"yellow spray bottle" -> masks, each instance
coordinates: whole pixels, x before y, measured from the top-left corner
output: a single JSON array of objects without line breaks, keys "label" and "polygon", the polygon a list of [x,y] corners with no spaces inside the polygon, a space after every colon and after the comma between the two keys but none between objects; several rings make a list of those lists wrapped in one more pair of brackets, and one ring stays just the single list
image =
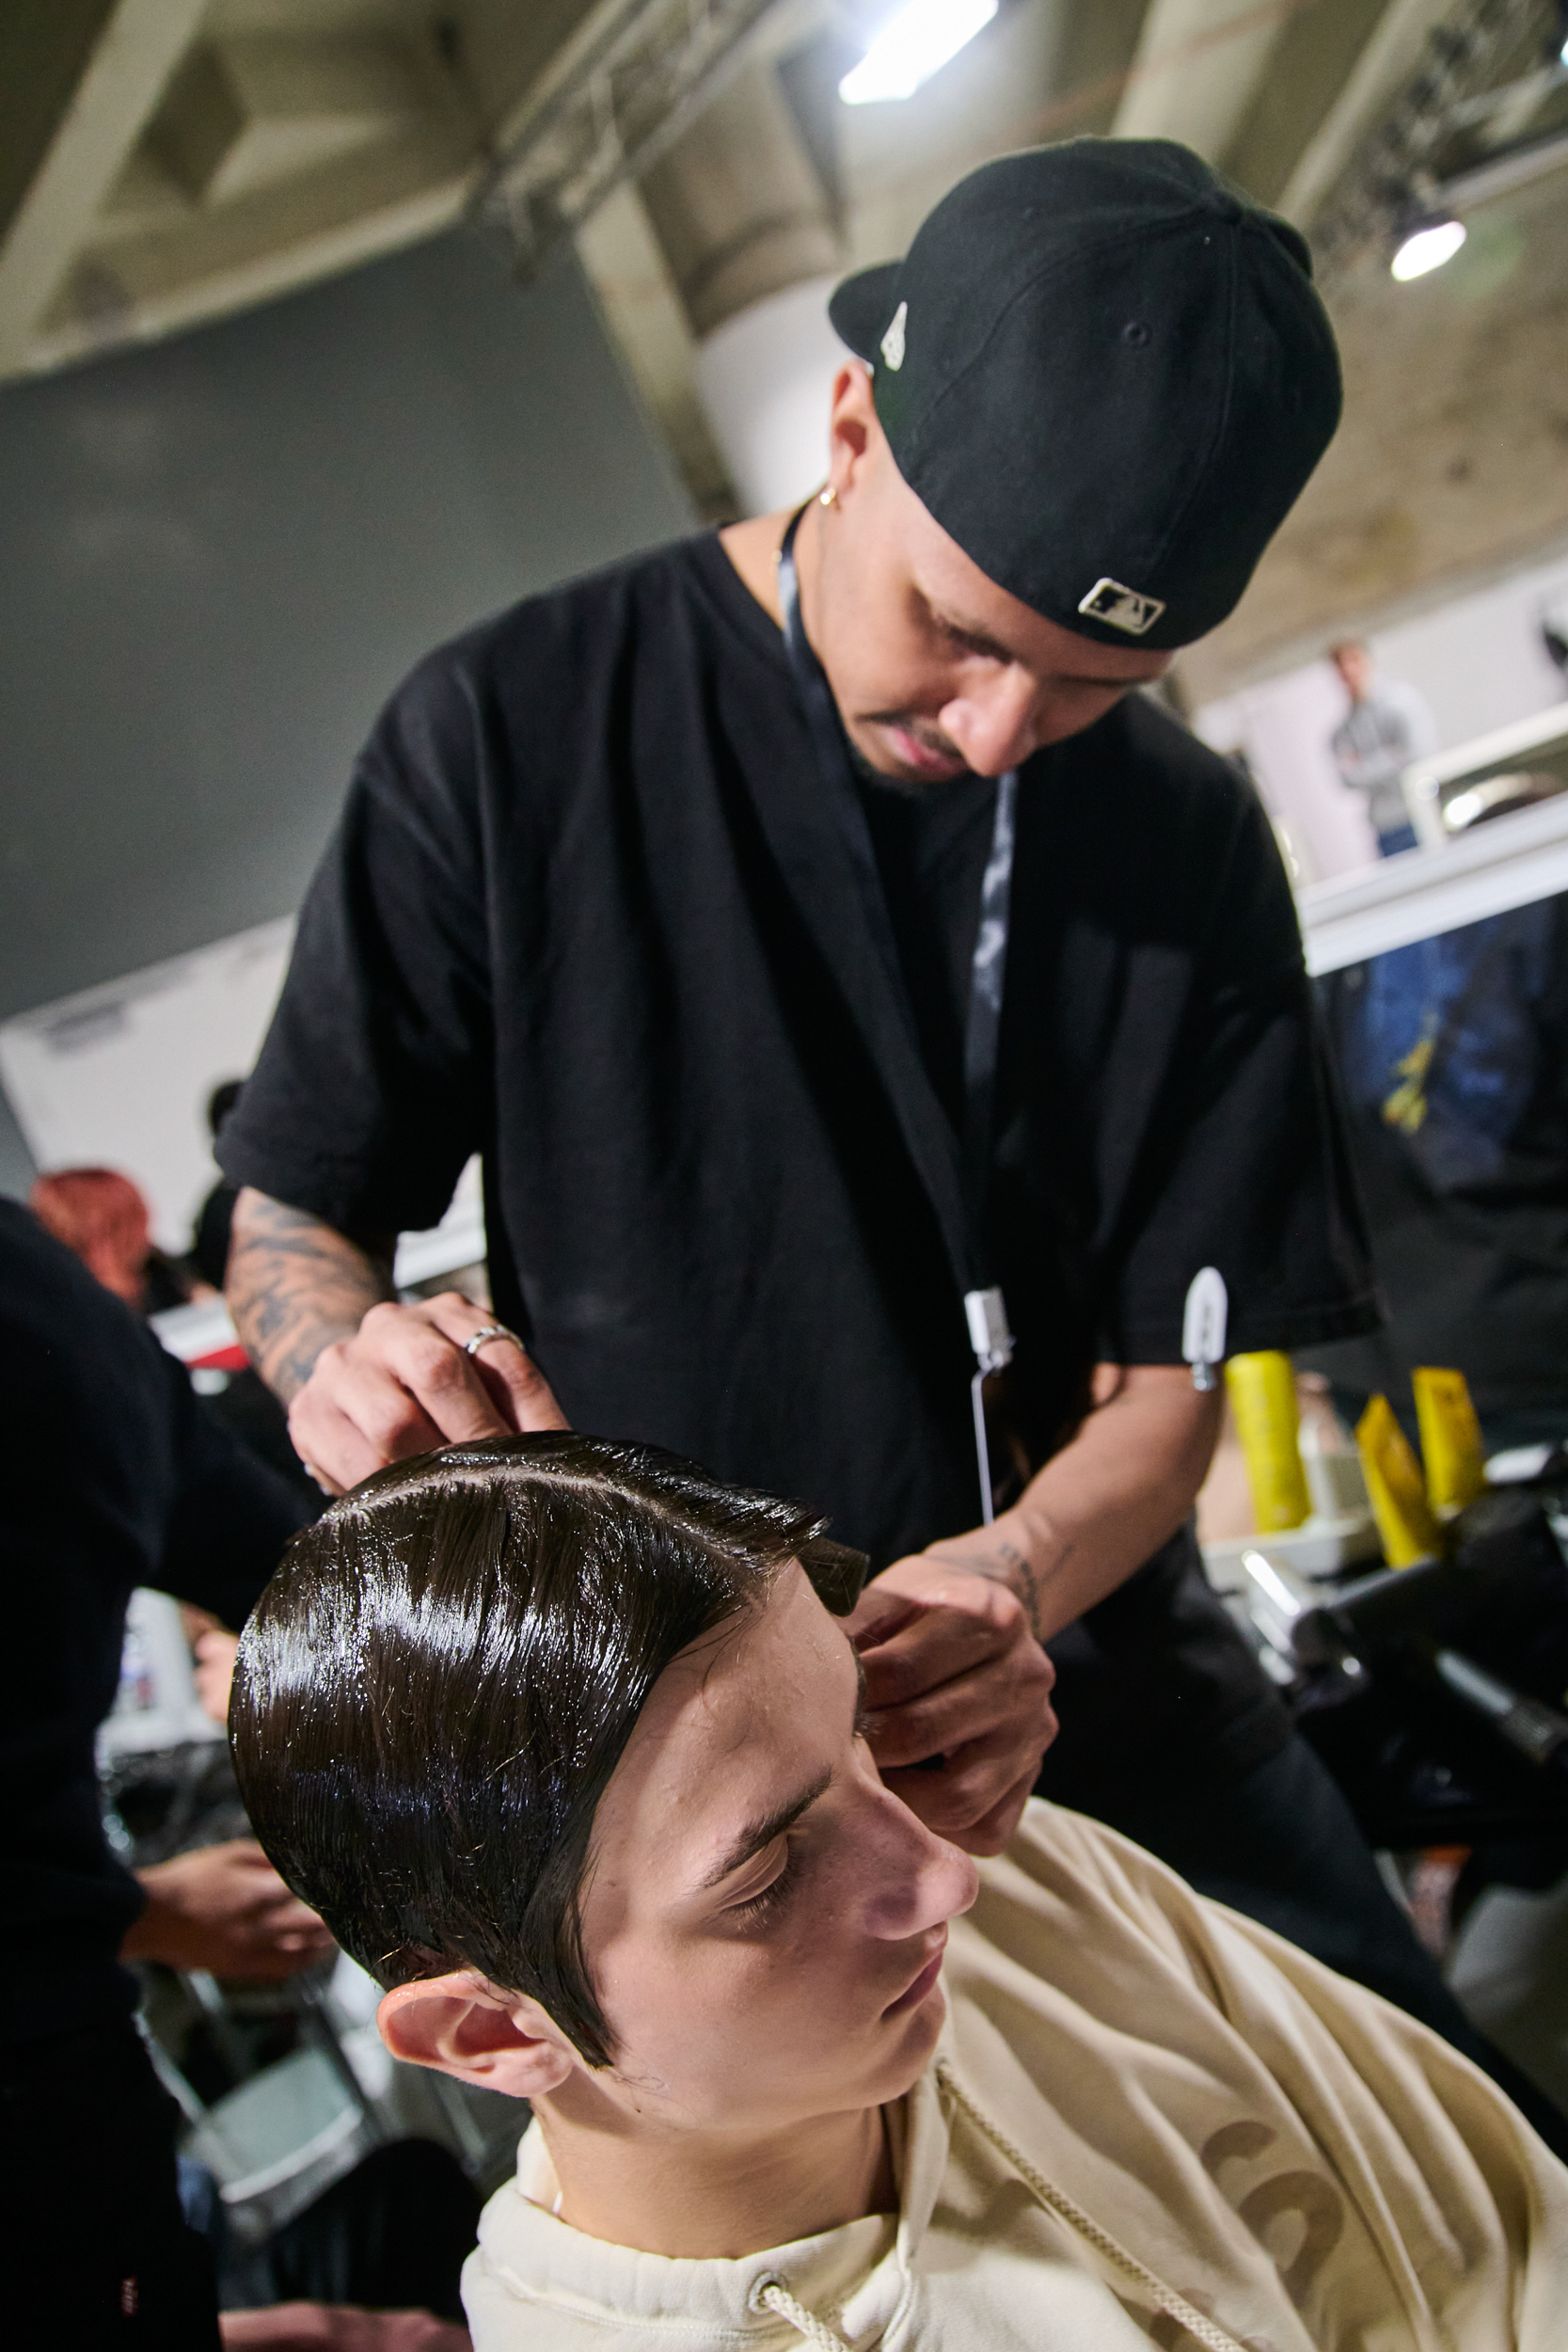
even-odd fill
[{"label": "yellow spray bottle", "polygon": [[1289,1356],[1277,1350],[1230,1356],[1225,1366],[1227,1388],[1245,1464],[1259,1534],[1265,1534],[1301,1526],[1309,1517],[1311,1506],[1298,1439],[1298,1413],[1294,1375]]}]

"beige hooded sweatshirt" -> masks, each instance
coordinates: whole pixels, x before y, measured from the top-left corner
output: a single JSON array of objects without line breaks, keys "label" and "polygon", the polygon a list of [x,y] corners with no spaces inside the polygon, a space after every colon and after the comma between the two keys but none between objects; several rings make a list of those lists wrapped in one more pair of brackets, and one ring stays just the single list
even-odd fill
[{"label": "beige hooded sweatshirt", "polygon": [[551,2214],[557,2187],[536,2123],[522,2141],[518,2176],[489,2201],[463,2285],[476,2352],[800,2352],[801,2344],[905,2352],[1568,2352],[1568,2174],[1487,2078],[1429,2031],[1253,1923],[1196,1895],[1160,1863],[1103,1826],[1035,1800],[1006,1856],[982,1866],[978,1902],[953,1929],[944,1978],[950,2011],[934,2062],[899,2107],[895,2134],[900,2210],[738,2260],[671,2260],[586,2238]]}]

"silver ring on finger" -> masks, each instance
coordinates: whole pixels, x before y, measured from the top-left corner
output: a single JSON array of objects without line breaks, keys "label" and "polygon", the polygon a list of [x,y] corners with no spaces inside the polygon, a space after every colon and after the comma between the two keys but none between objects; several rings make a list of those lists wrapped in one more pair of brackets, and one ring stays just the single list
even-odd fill
[{"label": "silver ring on finger", "polygon": [[510,1328],[498,1323],[492,1323],[483,1327],[468,1337],[462,1344],[464,1353],[470,1358],[474,1357],[483,1346],[494,1341],[506,1341],[515,1345],[526,1354],[525,1343]]}]

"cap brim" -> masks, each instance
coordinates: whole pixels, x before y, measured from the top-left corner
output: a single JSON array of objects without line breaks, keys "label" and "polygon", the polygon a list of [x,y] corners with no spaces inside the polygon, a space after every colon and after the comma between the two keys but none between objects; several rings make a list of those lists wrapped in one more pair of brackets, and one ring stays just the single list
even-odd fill
[{"label": "cap brim", "polygon": [[879,354],[879,343],[895,309],[895,289],[903,263],[895,262],[869,267],[842,281],[831,296],[828,307],[830,322],[839,337],[856,356],[874,366]]}]

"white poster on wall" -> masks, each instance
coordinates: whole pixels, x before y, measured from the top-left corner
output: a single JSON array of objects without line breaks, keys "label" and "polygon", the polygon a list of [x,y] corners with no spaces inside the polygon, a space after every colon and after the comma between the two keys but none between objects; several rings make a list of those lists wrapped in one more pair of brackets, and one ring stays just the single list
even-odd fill
[{"label": "white poster on wall", "polygon": [[40,1168],[107,1165],[133,1178],[149,1200],[155,1242],[169,1252],[187,1248],[196,1215],[218,1173],[212,1157],[205,1113],[214,1085],[249,1073],[280,990],[293,935],[293,920],[283,918],[38,1009],[0,1025],[0,1079]]}]

